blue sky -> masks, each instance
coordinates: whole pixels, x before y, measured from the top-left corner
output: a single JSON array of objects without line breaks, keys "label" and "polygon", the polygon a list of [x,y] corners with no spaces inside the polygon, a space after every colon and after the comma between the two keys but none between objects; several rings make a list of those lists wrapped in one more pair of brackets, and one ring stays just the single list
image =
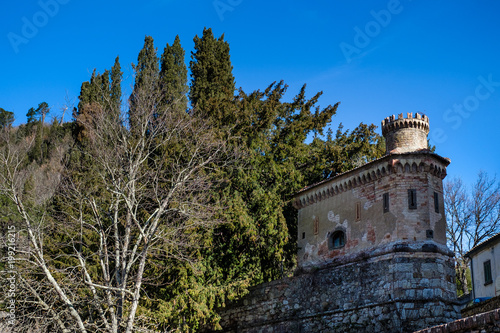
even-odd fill
[{"label": "blue sky", "polygon": [[144,0],[140,1],[24,0],[5,3],[0,15],[0,107],[15,112],[16,124],[24,123],[27,110],[45,100],[50,105],[52,116],[60,116],[66,93],[76,106],[81,83],[88,80],[94,67],[101,72],[112,65],[118,54],[128,83],[124,88],[130,92],[131,63],[135,62],[145,36],[151,34],[160,53],[179,34],[189,63],[195,34],[201,35],[204,27],[211,27],[217,37],[223,33],[231,48],[231,57],[237,86],[247,91],[264,88],[273,81],[283,80],[290,85],[287,98],[291,98],[305,82],[310,96],[319,91],[325,93],[319,101],[322,106],[342,102],[331,125],[336,128],[341,121],[348,130],[363,122],[379,125],[382,119],[393,114],[420,111],[430,116],[431,142],[437,146],[437,153],[453,160],[447,172],[450,177],[460,176],[469,184],[474,181],[478,172],[483,169],[493,176],[500,170],[500,150],[498,146],[500,112],[500,2],[494,0],[474,1],[405,0],[351,1],[316,0],[312,1],[210,0]]}]

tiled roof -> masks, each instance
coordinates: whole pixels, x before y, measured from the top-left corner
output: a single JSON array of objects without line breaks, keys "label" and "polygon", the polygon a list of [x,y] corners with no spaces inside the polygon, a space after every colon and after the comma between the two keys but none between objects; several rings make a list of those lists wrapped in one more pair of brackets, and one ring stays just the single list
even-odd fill
[{"label": "tiled roof", "polygon": [[497,233],[484,241],[480,243],[468,251],[465,255],[465,256],[470,258],[471,256],[480,251],[489,245],[500,239],[500,233]]}]

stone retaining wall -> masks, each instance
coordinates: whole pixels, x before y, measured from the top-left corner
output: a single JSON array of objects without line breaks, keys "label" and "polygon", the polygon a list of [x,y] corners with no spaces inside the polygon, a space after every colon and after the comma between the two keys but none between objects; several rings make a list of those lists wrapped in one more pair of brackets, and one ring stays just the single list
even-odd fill
[{"label": "stone retaining wall", "polygon": [[415,332],[416,333],[491,333],[500,332],[500,309],[495,309],[495,310],[464,318],[442,325],[429,328]]},{"label": "stone retaining wall", "polygon": [[461,313],[462,317],[467,317],[486,312],[496,309],[500,308],[500,296],[496,296],[496,297],[490,299],[474,305],[465,308],[461,310]]},{"label": "stone retaining wall", "polygon": [[[403,252],[399,251],[373,255],[365,253],[356,260],[336,266],[320,268],[294,277],[263,284],[252,289],[248,295],[239,301],[221,310],[223,332],[233,333],[268,332],[358,332],[408,332],[458,319],[458,308],[455,295],[453,261],[450,256],[437,252]],[[400,244],[391,249],[402,248]]]}]

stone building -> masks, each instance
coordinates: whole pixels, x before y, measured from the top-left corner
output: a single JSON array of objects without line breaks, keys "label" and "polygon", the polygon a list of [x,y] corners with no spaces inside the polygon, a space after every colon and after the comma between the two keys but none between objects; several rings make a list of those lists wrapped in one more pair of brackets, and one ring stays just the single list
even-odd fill
[{"label": "stone building", "polygon": [[401,243],[409,245],[432,245],[447,253],[446,244],[446,222],[444,213],[442,180],[445,176],[449,160],[428,151],[427,134],[429,130],[429,119],[425,116],[408,114],[406,119],[401,113],[397,119],[393,116],[382,121],[382,133],[386,140],[386,156],[345,173],[306,188],[299,192],[296,196],[295,206],[298,210],[298,245],[300,249],[298,256],[299,265],[305,266],[318,265],[328,262],[335,258],[341,259],[359,252],[383,247],[390,244]]},{"label": "stone building", "polygon": [[382,121],[382,132],[386,142],[386,153],[383,157],[352,170],[303,189],[295,197],[294,205],[298,211],[298,272],[295,276],[260,285],[252,289],[249,295],[221,312],[223,332],[409,332],[450,321],[458,318],[455,283],[453,254],[446,246],[446,221],[444,212],[442,179],[446,176],[446,168],[451,161],[428,150],[427,135],[429,131],[429,119],[424,115],[408,113],[406,118],[402,115],[389,117]]}]

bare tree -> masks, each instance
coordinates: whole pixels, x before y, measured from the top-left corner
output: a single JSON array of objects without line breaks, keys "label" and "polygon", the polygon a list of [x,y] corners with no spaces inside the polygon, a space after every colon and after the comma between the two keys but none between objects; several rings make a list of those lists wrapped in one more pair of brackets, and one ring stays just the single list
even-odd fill
[{"label": "bare tree", "polygon": [[209,128],[196,118],[159,109],[160,92],[151,86],[134,93],[135,108],[132,114],[134,128],[127,128],[125,119],[118,121],[99,105],[93,105],[91,115],[79,120],[86,129],[87,140],[81,153],[90,163],[84,166],[85,175],[67,172],[57,191],[59,211],[51,213],[28,204],[22,190],[29,171],[23,169],[28,141],[22,147],[5,142],[0,153],[0,191],[15,204],[17,216],[21,222],[26,243],[17,254],[23,263],[18,281],[24,290],[19,319],[28,325],[38,325],[42,330],[54,332],[151,332],[155,330],[147,321],[137,320],[137,311],[143,292],[144,273],[156,252],[175,260],[191,261],[190,249],[200,245],[201,230],[209,229],[217,223],[212,216],[217,208],[209,194],[214,182],[213,171],[228,161],[224,144],[214,139]]},{"label": "bare tree", "polygon": [[465,255],[468,251],[483,241],[499,232],[500,230],[500,183],[496,181],[496,178],[490,178],[486,172],[480,172],[477,180],[474,184],[470,193],[465,186],[460,178],[456,178],[445,183],[445,201],[447,221],[448,225],[447,230],[448,243],[455,253],[456,259],[456,271],[457,275],[459,292],[465,294],[469,292],[466,278],[468,263],[467,259]]},{"label": "bare tree", "polygon": [[62,125],[64,121],[64,117],[66,112],[68,109],[68,108],[72,110],[74,107],[74,99],[71,99],[67,90],[66,89],[65,99],[65,103],[61,108],[62,113],[61,118],[59,124]]}]

